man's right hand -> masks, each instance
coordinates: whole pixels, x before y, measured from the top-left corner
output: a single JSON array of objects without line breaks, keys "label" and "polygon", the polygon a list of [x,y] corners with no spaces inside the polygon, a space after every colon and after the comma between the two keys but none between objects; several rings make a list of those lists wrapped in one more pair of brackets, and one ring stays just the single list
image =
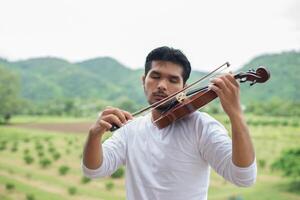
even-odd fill
[{"label": "man's right hand", "polygon": [[113,124],[119,126],[117,127],[122,127],[127,121],[133,119],[132,115],[128,112],[117,108],[111,107],[106,107],[106,109],[102,111],[104,112],[99,113],[99,116],[96,122],[91,127],[89,131],[90,134],[94,136],[99,135],[97,136],[102,136],[106,131],[110,130],[113,125]]}]

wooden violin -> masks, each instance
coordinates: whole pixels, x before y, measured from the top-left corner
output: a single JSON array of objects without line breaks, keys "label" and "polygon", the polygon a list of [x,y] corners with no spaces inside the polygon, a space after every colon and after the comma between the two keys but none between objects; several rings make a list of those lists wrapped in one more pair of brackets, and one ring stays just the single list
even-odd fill
[{"label": "wooden violin", "polygon": [[[159,129],[163,129],[175,121],[182,118],[206,105],[217,97],[217,94],[213,91],[207,86],[187,92],[186,94],[183,92],[192,86],[207,78],[207,77],[215,72],[224,66],[229,67],[229,63],[225,63],[219,67],[203,77],[186,87],[181,90],[176,92],[161,100],[139,111],[135,112],[132,116],[136,116],[150,109],[155,109],[161,105],[164,104],[165,109],[162,112],[161,116],[153,122]],[[270,77],[270,73],[265,67],[260,67],[256,70],[250,70],[247,72],[241,72],[235,75],[234,74],[234,78],[239,80],[240,83],[249,82],[251,86],[257,83],[263,83],[267,81]],[[119,128],[114,123],[110,131],[114,131]]]},{"label": "wooden violin", "polygon": [[[175,121],[183,117],[188,115],[209,103],[217,97],[217,94],[212,90],[210,90],[208,86],[202,88],[194,90],[189,92],[183,97],[180,95],[178,95],[182,97],[175,99],[171,100],[170,104],[166,110],[162,114],[159,118],[154,121],[154,124],[160,129],[167,127],[169,125]],[[267,81],[270,77],[270,73],[267,69],[263,67],[259,67],[256,71],[252,70],[245,73],[241,72],[233,76],[235,79],[239,79],[240,83],[246,82],[250,82],[250,87],[256,83],[263,83]]]}]

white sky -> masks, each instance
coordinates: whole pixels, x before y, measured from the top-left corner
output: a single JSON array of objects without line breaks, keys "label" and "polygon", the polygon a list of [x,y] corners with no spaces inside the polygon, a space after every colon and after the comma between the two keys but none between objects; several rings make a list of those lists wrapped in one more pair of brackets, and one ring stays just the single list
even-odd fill
[{"label": "white sky", "polygon": [[198,0],[122,0],[25,0],[0,0],[0,56],[12,60],[44,56],[52,56],[59,57],[72,61],[79,61],[100,56],[111,56],[131,68],[143,67],[145,58],[149,51],[159,46],[166,45],[181,49],[191,61],[193,69],[202,70],[209,70],[228,61],[236,68],[244,64],[254,57],[263,53],[273,53],[291,50],[300,50],[300,1],[294,0],[250,0],[246,1],[236,0],[208,0],[204,1]]}]

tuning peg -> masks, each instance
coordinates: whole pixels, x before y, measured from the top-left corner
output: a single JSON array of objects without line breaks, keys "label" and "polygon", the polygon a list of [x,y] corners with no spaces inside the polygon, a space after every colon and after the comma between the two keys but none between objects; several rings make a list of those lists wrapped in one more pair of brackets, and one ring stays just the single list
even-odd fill
[{"label": "tuning peg", "polygon": [[257,81],[255,79],[254,81],[250,83],[250,87],[251,86],[257,83]]}]

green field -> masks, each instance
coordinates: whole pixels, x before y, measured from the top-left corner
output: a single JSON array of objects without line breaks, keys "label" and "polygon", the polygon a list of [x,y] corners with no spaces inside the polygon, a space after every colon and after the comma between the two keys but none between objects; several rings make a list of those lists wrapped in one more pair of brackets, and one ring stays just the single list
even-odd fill
[{"label": "green field", "polygon": [[[26,129],[1,126],[0,131],[0,199],[32,199],[46,200],[75,199],[99,199],[110,200],[125,199],[125,183],[124,179],[113,179],[111,178],[99,179],[84,183],[82,177],[80,164],[83,146],[85,141],[85,134],[75,134]],[[258,178],[256,184],[250,188],[239,188],[225,181],[213,172],[211,176],[211,186],[209,192],[209,199],[213,200],[244,199],[279,200],[292,199],[300,199],[300,192],[291,191],[290,186],[291,181],[287,178],[281,177],[280,172],[271,172],[270,167],[271,163],[279,157],[282,150],[300,146],[300,127],[295,119],[268,117],[248,116],[250,126],[251,134],[253,138],[257,156],[257,161],[265,164],[260,166],[258,173]],[[71,122],[71,119],[49,118],[39,118],[37,122],[55,122],[60,121]],[[224,123],[229,129],[229,124],[224,116],[215,116]],[[17,122],[26,122],[32,120],[32,118],[17,118]],[[59,168],[63,166],[68,169],[65,175],[60,174]],[[107,185],[114,185],[110,190]],[[77,122],[80,120],[73,120]]]}]

